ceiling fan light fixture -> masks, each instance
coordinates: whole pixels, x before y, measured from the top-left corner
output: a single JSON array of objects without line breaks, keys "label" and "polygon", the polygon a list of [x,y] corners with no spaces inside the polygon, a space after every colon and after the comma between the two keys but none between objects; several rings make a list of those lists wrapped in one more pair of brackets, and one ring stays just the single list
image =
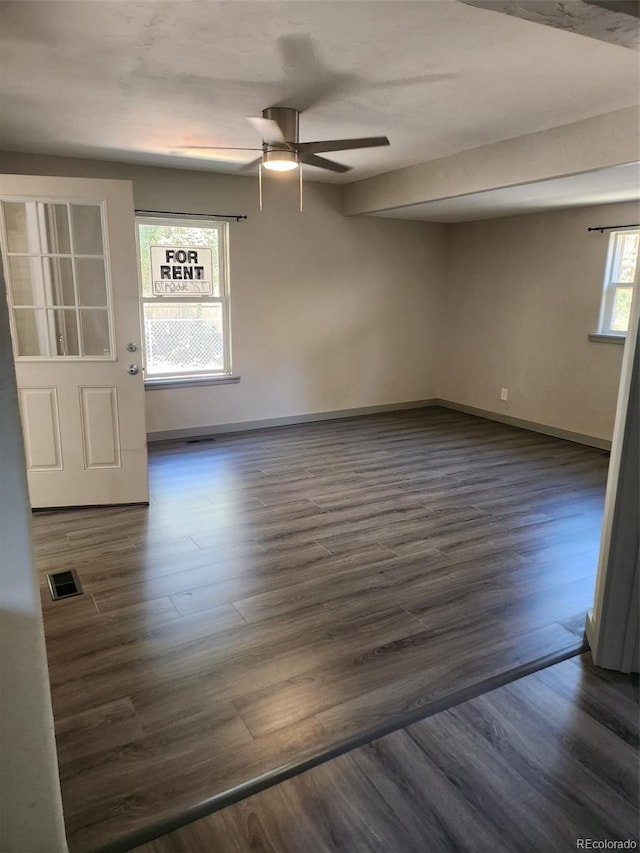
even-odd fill
[{"label": "ceiling fan light fixture", "polygon": [[298,156],[295,151],[281,150],[274,150],[270,151],[266,151],[263,156],[262,164],[265,169],[276,172],[285,172],[295,170],[299,165]]}]

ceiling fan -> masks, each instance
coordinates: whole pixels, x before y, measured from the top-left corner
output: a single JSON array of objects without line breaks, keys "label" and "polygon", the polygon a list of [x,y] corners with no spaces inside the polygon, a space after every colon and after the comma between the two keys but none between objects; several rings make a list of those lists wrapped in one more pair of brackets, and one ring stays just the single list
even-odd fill
[{"label": "ceiling fan", "polygon": [[261,135],[262,141],[262,148],[230,148],[215,146],[180,146],[190,150],[235,150],[262,151],[261,156],[243,167],[243,171],[258,165],[270,171],[283,172],[294,170],[303,164],[341,173],[349,171],[351,167],[320,156],[319,153],[368,148],[389,145],[389,139],[385,136],[367,137],[304,142],[299,142],[299,121],[300,111],[289,107],[271,107],[262,111],[262,116],[248,117],[248,120]]},{"label": "ceiling fan", "polygon": [[[317,155],[327,152],[390,145],[386,136],[307,142],[299,142],[299,117],[302,112],[312,109],[335,96],[355,95],[379,92],[386,93],[407,87],[445,81],[457,77],[454,73],[427,70],[416,76],[393,78],[387,72],[381,80],[372,80],[353,71],[337,71],[327,64],[310,34],[291,34],[278,37],[276,44],[282,67],[282,78],[278,80],[232,80],[232,85],[240,91],[248,90],[253,98],[258,91],[280,94],[280,99],[259,116],[248,118],[262,137],[262,148],[180,145],[181,150],[204,151],[251,151],[262,152],[258,158],[241,167],[239,171],[248,171],[258,165],[260,175],[263,167],[274,172],[293,171],[302,164],[312,166],[339,173],[350,171],[350,167]],[[181,87],[201,93],[204,103],[209,102],[212,85],[218,82],[210,76],[178,75],[162,80],[163,91],[171,81]]]}]

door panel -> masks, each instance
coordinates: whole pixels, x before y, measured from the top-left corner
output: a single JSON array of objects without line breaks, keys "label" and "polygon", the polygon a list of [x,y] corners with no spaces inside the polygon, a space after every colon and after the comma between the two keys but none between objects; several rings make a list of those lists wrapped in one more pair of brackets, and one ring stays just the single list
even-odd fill
[{"label": "door panel", "polygon": [[81,406],[85,468],[112,467],[121,467],[120,453],[119,422],[117,406],[117,391],[115,387],[107,388],[81,387]]},{"label": "door panel", "polygon": [[23,426],[27,466],[29,471],[44,470],[62,470],[62,456],[60,438],[59,413],[56,388],[20,388],[19,393],[20,408]]},{"label": "door panel", "polygon": [[124,181],[1,175],[0,182],[2,250],[11,314],[11,327],[28,463],[29,490],[33,507],[72,506],[148,502],[143,373],[129,373],[128,366],[137,359],[127,350],[128,343],[140,344],[137,265],[132,184]]}]

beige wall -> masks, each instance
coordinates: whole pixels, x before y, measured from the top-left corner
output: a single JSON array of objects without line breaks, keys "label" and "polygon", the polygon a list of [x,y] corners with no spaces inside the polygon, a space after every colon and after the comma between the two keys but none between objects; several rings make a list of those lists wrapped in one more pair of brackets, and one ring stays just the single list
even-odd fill
[{"label": "beige wall", "polygon": [[[447,400],[598,438],[611,439],[623,348],[616,344],[590,342],[587,334],[596,331],[609,235],[586,232],[589,226],[639,222],[637,204],[616,204],[452,225],[448,237],[448,267],[444,322],[447,332],[440,355],[440,396]],[[500,402],[500,387],[509,388],[509,401]]]},{"label": "beige wall", "polygon": [[436,338],[445,259],[445,226],[425,223],[391,222],[368,218],[346,219],[342,216],[342,189],[335,185],[306,183],[303,214],[297,211],[297,183],[265,180],[265,211],[257,211],[257,178],[34,156],[3,154],[0,169],[4,172],[131,179],[137,208],[192,212],[224,212],[248,214],[248,221],[230,225],[230,255],[234,372],[242,376],[240,384],[147,391],[147,429],[152,432],[282,417],[418,400],[436,396]]}]

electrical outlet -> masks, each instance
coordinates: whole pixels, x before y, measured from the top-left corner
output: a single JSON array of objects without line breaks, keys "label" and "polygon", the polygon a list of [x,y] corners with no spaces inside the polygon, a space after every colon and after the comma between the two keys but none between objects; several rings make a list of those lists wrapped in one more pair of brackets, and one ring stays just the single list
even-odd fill
[{"label": "electrical outlet", "polygon": [[508,399],[508,388],[501,388],[500,397],[501,401],[507,401]]}]

